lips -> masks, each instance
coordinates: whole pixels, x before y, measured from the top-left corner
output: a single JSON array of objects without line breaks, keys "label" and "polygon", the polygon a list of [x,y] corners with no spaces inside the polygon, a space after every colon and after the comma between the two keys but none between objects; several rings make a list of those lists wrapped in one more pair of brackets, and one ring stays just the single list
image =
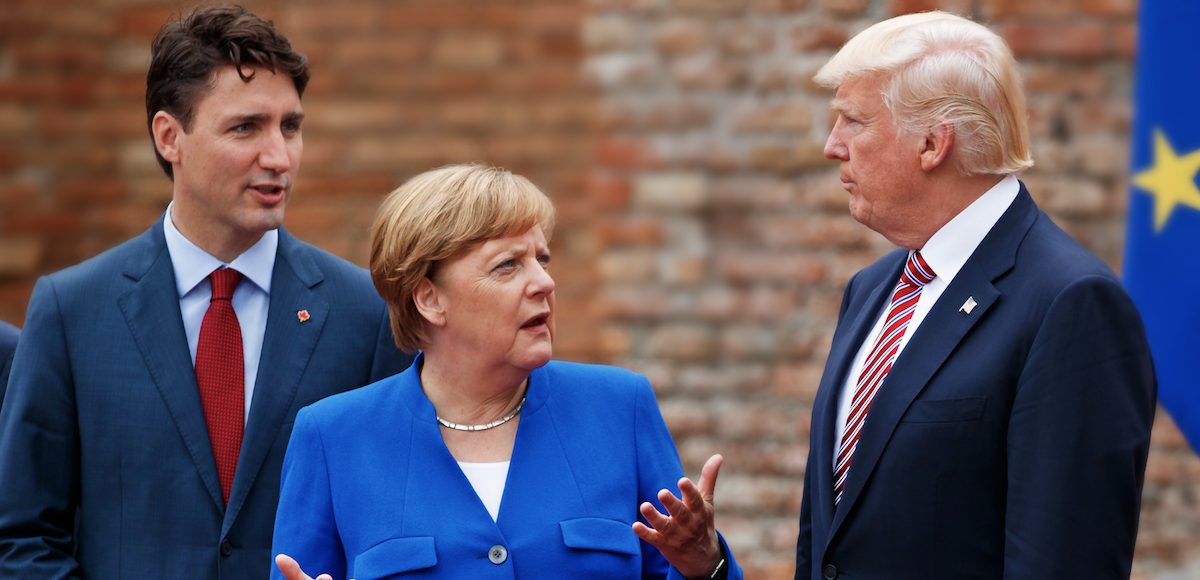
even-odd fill
[{"label": "lips", "polygon": [[283,185],[277,184],[259,184],[255,185],[251,185],[250,188],[255,190],[264,195],[270,196],[271,195],[277,195],[283,192],[285,188]]},{"label": "lips", "polygon": [[532,317],[522,324],[521,329],[531,329],[546,324],[550,314],[549,312],[545,312]]}]

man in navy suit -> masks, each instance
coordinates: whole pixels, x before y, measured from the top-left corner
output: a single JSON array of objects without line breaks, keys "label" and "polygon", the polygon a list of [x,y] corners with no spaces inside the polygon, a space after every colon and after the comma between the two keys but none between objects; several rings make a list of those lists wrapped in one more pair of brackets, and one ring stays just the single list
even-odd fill
[{"label": "man in navy suit", "polygon": [[1002,39],[982,26],[942,12],[903,16],[874,25],[849,41],[816,75],[817,82],[838,92],[831,106],[838,115],[824,152],[838,161],[852,216],[900,247],[855,275],[847,285],[828,360],[814,405],[797,549],[796,579],[1110,579],[1129,578],[1155,403],[1156,381],[1141,319],[1115,274],[1052,223],[1013,174],[1032,165],[1024,99],[1015,60]]},{"label": "man in navy suit", "polygon": [[6,322],[0,321],[0,408],[1,410],[11,369],[12,362],[18,342],[20,332],[18,328]]},{"label": "man in navy suit", "polygon": [[366,271],[299,241],[280,226],[301,159],[302,94],[308,79],[307,62],[273,26],[235,5],[198,10],[166,25],[155,38],[147,84],[148,125],[160,163],[173,182],[173,201],[161,219],[142,235],[81,264],[41,279],[34,289],[0,421],[0,578],[257,579],[267,578],[283,458],[297,410],[318,399],[379,380],[404,369],[411,360],[394,346],[386,309]]}]

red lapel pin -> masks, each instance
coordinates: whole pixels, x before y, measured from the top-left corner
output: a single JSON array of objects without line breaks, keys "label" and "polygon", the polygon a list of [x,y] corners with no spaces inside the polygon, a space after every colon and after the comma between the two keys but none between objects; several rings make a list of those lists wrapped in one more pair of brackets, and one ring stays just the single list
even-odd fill
[{"label": "red lapel pin", "polygon": [[297,312],[298,321],[305,322],[310,319],[310,313],[306,310],[301,310]]}]

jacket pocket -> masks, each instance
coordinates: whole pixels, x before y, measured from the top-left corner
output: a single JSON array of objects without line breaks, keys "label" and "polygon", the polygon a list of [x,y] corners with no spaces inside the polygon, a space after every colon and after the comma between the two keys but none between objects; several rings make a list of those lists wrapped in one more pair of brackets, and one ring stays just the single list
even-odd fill
[{"label": "jacket pocket", "polygon": [[603,551],[635,556],[640,555],[640,544],[630,525],[623,522],[599,518],[580,518],[560,522],[564,544],[571,548]]},{"label": "jacket pocket", "polygon": [[901,419],[901,422],[910,423],[938,423],[972,421],[977,421],[982,418],[986,403],[988,397],[974,397],[969,398],[938,400],[914,400]]},{"label": "jacket pocket", "polygon": [[353,575],[357,580],[377,580],[401,573],[432,567],[437,563],[433,537],[407,537],[387,540],[368,549],[355,557]]}]

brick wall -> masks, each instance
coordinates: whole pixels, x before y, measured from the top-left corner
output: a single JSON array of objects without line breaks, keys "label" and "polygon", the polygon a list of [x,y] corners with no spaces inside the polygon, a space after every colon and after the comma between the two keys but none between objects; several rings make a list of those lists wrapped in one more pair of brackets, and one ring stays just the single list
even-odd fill
[{"label": "brick wall", "polygon": [[[906,11],[941,7],[985,20],[1009,40],[1026,70],[1037,166],[1023,177],[1045,210],[1088,248],[1119,269],[1124,232],[1131,68],[1136,8],[1132,0],[406,0],[252,2],[247,7],[275,22],[312,61],[313,80],[306,95],[305,158],[285,225],[298,236],[360,264],[366,263],[367,229],[381,196],[417,172],[446,163],[485,159],[531,177],[556,201],[562,219],[554,240],[560,314],[558,358],[612,362],[649,374],[690,474],[715,450],[728,457],[718,489],[719,522],[751,578],[790,579],[811,406],[846,280],[892,246],[850,218],[835,169],[820,152],[831,121],[825,93],[811,85],[811,74],[851,35],[878,20]],[[19,325],[36,276],[80,261],[143,231],[160,215],[170,198],[170,185],[153,160],[142,104],[149,40],[180,4],[150,0],[9,0],[0,5],[0,318]],[[1149,464],[1135,578],[1200,578],[1200,463],[1161,411]]]}]

